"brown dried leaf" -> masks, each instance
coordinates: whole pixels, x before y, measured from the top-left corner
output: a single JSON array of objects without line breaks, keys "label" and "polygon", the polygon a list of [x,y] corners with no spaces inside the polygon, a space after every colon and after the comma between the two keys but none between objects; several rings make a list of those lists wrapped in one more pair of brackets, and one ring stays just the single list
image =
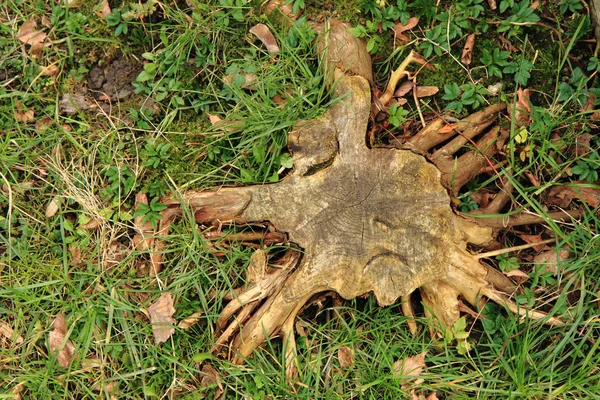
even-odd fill
[{"label": "brown dried leaf", "polygon": [[195,313],[194,313],[185,318],[178,323],[178,327],[182,329],[188,329],[192,326],[196,324],[200,319],[203,314],[204,313],[200,311]]},{"label": "brown dried leaf", "polygon": [[98,369],[103,367],[103,360],[99,358],[94,356],[94,357],[87,358],[81,361],[81,365],[83,370],[85,371],[89,371],[94,369]]},{"label": "brown dried leaf", "polygon": [[550,250],[539,254],[535,256],[533,260],[535,264],[547,264],[543,272],[552,272],[555,276],[558,270],[557,266],[559,262],[563,261],[569,258],[570,252],[566,250]]},{"label": "brown dried leaf", "polygon": [[[255,84],[258,78],[257,78],[256,74],[243,73],[243,75],[245,79],[244,83],[240,86],[243,89],[256,90],[256,88]],[[224,76],[223,80],[226,84],[230,86],[233,84],[233,80],[234,76],[233,74],[229,74],[225,76]]]},{"label": "brown dried leaf", "polygon": [[515,269],[505,273],[505,275],[512,278],[516,280],[518,284],[520,284],[524,282],[530,278],[528,274],[524,272],[519,269]]},{"label": "brown dried leaf", "polygon": [[512,53],[516,53],[520,51],[513,45],[511,41],[503,36],[499,36],[498,38],[499,38],[502,44],[503,49],[508,51]]},{"label": "brown dried leaf", "polygon": [[[543,240],[540,234],[536,235],[532,235],[521,234],[517,235],[528,244],[533,244],[542,242]],[[548,245],[546,244],[539,244],[535,246],[534,245],[533,249],[538,252],[549,249]]]},{"label": "brown dried leaf", "polygon": [[49,65],[45,67],[39,66],[38,69],[43,75],[48,76],[57,76],[60,71],[60,70],[56,65],[55,63]]},{"label": "brown dried leaf", "polygon": [[[555,186],[548,191],[545,203],[548,205],[555,205],[565,209],[570,204],[573,199],[581,200],[593,208],[600,206],[600,189],[592,187],[580,186],[582,187],[566,186]],[[583,181],[576,182],[577,183],[588,183]]]},{"label": "brown dried leaf", "polygon": [[71,265],[75,265],[73,266],[79,265],[82,263],[81,252],[79,248],[76,245],[72,244],[68,246],[72,257]]},{"label": "brown dried leaf", "polygon": [[271,53],[278,53],[280,50],[276,40],[270,30],[265,24],[259,23],[251,28],[249,31],[253,34],[266,46],[267,50]]},{"label": "brown dried leaf", "polygon": [[44,46],[47,37],[45,33],[41,31],[36,30],[37,23],[32,20],[23,23],[19,29],[17,34],[17,38],[22,42],[31,46],[29,53],[35,56],[41,56],[41,50]]},{"label": "brown dried leaf", "polygon": [[14,111],[14,116],[16,121],[19,122],[28,122],[34,120],[34,110],[30,109],[26,110],[18,110],[18,109]]},{"label": "brown dried leaf", "polygon": [[446,134],[451,132],[455,130],[455,127],[451,124],[448,123],[445,125],[440,129],[439,129],[437,133],[440,134]]},{"label": "brown dried leaf", "polygon": [[491,10],[495,10],[497,9],[497,5],[496,0],[488,0],[488,4]]},{"label": "brown dried leaf", "polygon": [[176,312],[173,302],[172,294],[168,292],[164,292],[157,300],[148,307],[148,312],[150,316],[155,342],[157,344],[167,341],[175,331],[174,325],[176,321],[172,316]]},{"label": "brown dried leaf", "polygon": [[403,42],[407,42],[410,40],[408,36],[403,33],[404,32],[412,29],[418,25],[419,19],[418,17],[410,17],[405,25],[399,22],[395,24],[392,28],[394,32],[394,37],[395,41]]},{"label": "brown dried leaf", "polygon": [[206,113],[211,123],[215,128],[224,129],[225,131],[232,132],[240,128],[245,124],[241,121],[233,120],[223,120],[219,116]]},{"label": "brown dried leaf", "polygon": [[22,399],[21,395],[21,391],[24,389],[24,385],[22,382],[14,387],[13,388],[10,393],[13,397],[11,398],[14,400],[20,400]]},{"label": "brown dried leaf", "polygon": [[247,271],[248,279],[248,283],[256,282],[264,277],[267,265],[267,260],[266,253],[262,249],[258,249],[252,254]]},{"label": "brown dried leaf", "polygon": [[353,350],[348,346],[343,346],[338,349],[337,355],[339,363],[341,368],[345,370],[349,368],[353,365],[354,361],[354,357]]},{"label": "brown dried leaf", "polygon": [[53,322],[53,329],[49,334],[49,351],[51,355],[56,354],[56,358],[59,365],[64,368],[68,368],[75,352],[75,347],[71,341],[71,340],[66,337],[68,330],[66,324],[65,314],[60,313]]},{"label": "brown dried leaf", "polygon": [[[137,233],[134,235],[133,242],[135,248],[139,251],[145,251],[149,249],[152,245],[154,241],[153,234],[154,236],[154,231],[152,225],[149,221],[143,222],[143,216],[138,216],[134,218],[134,227]],[[135,207],[137,211],[141,204],[148,205],[148,200],[146,194],[140,191],[136,194],[135,199]]]},{"label": "brown dried leaf", "polygon": [[99,17],[104,18],[112,13],[108,0],[102,0],[101,7],[102,8],[98,11],[97,9],[95,12]]},{"label": "brown dried leaf", "polygon": [[423,382],[423,379],[419,377],[423,370],[425,366],[425,355],[428,353],[425,351],[420,354],[396,361],[393,365],[393,369],[395,374],[401,376],[404,383],[412,382],[416,384],[419,384]]},{"label": "brown dried leaf", "polygon": [[84,94],[80,93],[72,93],[74,94],[64,93],[59,102],[59,112],[62,114],[72,115],[82,111],[88,110],[94,107],[91,101]]},{"label": "brown dried leaf", "polygon": [[439,88],[435,86],[418,86],[414,89],[416,94],[417,98],[428,97],[432,96],[438,93],[439,92]]},{"label": "brown dried leaf", "polygon": [[289,3],[284,0],[269,0],[266,6],[266,14],[269,14],[276,10],[280,11],[280,12],[286,16],[293,22],[297,19],[298,15],[293,13],[293,4]]},{"label": "brown dried leaf", "polygon": [[57,214],[60,204],[60,198],[56,195],[48,204],[46,208],[45,213],[46,218],[50,218]]},{"label": "brown dried leaf", "polygon": [[210,114],[207,113],[208,118],[212,125],[218,124],[217,123],[222,121],[222,118],[216,115]]},{"label": "brown dried leaf", "polygon": [[36,120],[35,127],[35,128],[38,133],[42,133],[46,131],[52,124],[53,122],[52,118],[48,117],[43,117],[41,118]]},{"label": "brown dried leaf", "polygon": [[530,100],[530,93],[529,89],[518,89],[517,94],[517,100],[515,108],[514,115],[515,125],[518,127],[526,126],[525,127],[529,126],[531,122],[531,118],[532,110]]},{"label": "brown dried leaf", "polygon": [[0,321],[0,336],[4,336],[4,337],[18,345],[22,344],[24,341],[23,336],[19,335],[15,337],[14,334],[14,330],[6,322],[2,321]]},{"label": "brown dried leaf", "polygon": [[91,220],[84,224],[79,225],[80,230],[81,229],[88,230],[94,230],[100,227],[101,226],[101,222],[100,220],[96,218],[92,218]]},{"label": "brown dried leaf", "polygon": [[470,64],[472,60],[472,52],[474,47],[475,41],[475,34],[473,33],[469,35],[468,34],[466,41],[461,57],[461,62],[466,65],[470,65]]},{"label": "brown dried leaf", "polygon": [[204,375],[201,380],[200,385],[204,387],[214,384],[216,384],[218,388],[214,396],[214,400],[220,397],[224,390],[220,377],[217,371],[213,367],[208,364],[204,364],[202,368],[202,374]]},{"label": "brown dried leaf", "polygon": [[396,97],[403,97],[411,91],[415,85],[416,84],[412,81],[405,81],[398,87],[394,93],[395,98]]}]

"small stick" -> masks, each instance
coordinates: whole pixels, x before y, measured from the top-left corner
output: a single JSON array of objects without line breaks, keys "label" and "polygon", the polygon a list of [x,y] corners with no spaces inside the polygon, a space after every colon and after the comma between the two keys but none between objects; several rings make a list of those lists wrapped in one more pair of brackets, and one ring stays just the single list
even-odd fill
[{"label": "small stick", "polygon": [[553,238],[533,243],[528,243],[523,245],[515,246],[507,248],[491,251],[474,255],[474,258],[479,259],[484,258],[488,258],[499,255],[512,252],[526,249],[534,247],[539,245],[551,243],[557,241]]},{"label": "small stick", "polygon": [[[405,69],[412,63],[417,63],[424,66],[428,65],[428,61],[412,50],[409,54],[401,64],[392,74],[390,78],[389,82],[385,91],[379,99],[383,106],[387,105],[392,98],[397,85],[402,76],[410,74]],[[431,65],[430,68],[434,68]]]}]

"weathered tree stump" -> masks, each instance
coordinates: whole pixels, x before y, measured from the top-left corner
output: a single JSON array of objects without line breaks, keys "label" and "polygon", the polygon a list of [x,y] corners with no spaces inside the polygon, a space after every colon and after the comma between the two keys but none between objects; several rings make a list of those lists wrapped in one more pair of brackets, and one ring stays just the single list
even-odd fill
[{"label": "weathered tree stump", "polygon": [[[509,298],[514,285],[508,278],[484,265],[466,249],[468,244],[483,245],[493,239],[492,228],[481,226],[454,213],[447,188],[454,193],[486,165],[486,156],[492,156],[506,139],[506,133],[493,124],[504,105],[494,105],[451,126],[440,119],[432,123],[403,146],[407,149],[369,148],[366,143],[366,132],[371,108],[370,59],[363,43],[347,33],[347,25],[334,22],[319,47],[324,54],[327,71],[334,77],[332,96],[343,98],[317,120],[301,122],[288,138],[295,165],[294,172],[279,183],[186,193],[182,200],[192,210],[198,223],[218,222],[240,224],[267,221],[303,251],[299,263],[290,262],[273,273],[253,276],[251,284],[227,305],[218,322],[222,335],[217,344],[222,345],[230,339],[235,361],[240,362],[269,337],[282,332],[286,338],[290,356],[294,354],[293,324],[296,314],[311,297],[319,292],[334,291],[347,300],[372,291],[381,305],[389,305],[401,298],[405,301],[404,312],[410,314],[409,295],[419,288],[428,310],[449,327],[459,318],[459,295],[475,306],[480,295],[505,304],[513,310],[557,325],[561,322],[540,312],[519,309]],[[172,219],[181,214],[181,201],[171,197],[164,202],[168,205],[161,226],[164,233]],[[477,140],[478,152],[465,153],[456,164],[454,154],[471,140]],[[448,143],[430,154],[430,150],[443,143]],[[432,162],[421,154],[429,155]]]}]

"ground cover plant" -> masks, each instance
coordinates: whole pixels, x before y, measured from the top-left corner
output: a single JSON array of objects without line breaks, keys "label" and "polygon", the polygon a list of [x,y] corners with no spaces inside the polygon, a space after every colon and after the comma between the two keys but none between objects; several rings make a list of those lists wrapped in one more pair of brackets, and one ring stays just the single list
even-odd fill
[{"label": "ground cover plant", "polygon": [[[597,209],[598,205],[597,62],[588,5],[581,1],[438,1],[257,3],[223,0],[214,2],[142,3],[6,3],[0,16],[1,191],[0,246],[0,391],[7,398],[475,398],[594,398],[598,390],[598,281]],[[237,311],[243,291],[302,259],[304,253],[277,223],[228,224],[228,218],[214,218],[215,205],[227,210],[226,195],[208,207],[182,201],[220,186],[244,186],[217,192],[262,190],[260,184],[314,177],[339,165],[336,140],[326,142],[327,131],[305,142],[298,121],[322,119],[349,101],[331,80],[318,46],[323,26],[331,17],[352,23],[350,30],[374,59],[369,103],[365,95],[355,96],[367,114],[363,141],[370,151],[423,153],[440,170],[447,213],[467,216],[495,231],[494,242],[483,248],[480,233],[473,236],[468,254],[485,256],[489,279],[504,283],[505,294],[495,302],[480,302],[479,293],[491,298],[498,292],[451,293],[453,318],[445,317],[431,298],[449,290],[440,286],[385,301],[377,292],[347,302],[332,291],[312,293],[285,325],[296,341],[273,338],[239,358],[227,340],[262,303],[246,303],[224,333],[227,311]],[[298,376],[285,377],[293,345]],[[165,216],[175,209],[178,216],[164,232]]]}]

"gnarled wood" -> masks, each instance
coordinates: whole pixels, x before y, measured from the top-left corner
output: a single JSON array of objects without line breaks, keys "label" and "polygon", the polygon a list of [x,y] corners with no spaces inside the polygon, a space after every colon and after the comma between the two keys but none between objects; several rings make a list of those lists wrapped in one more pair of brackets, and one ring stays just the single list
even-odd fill
[{"label": "gnarled wood", "polygon": [[[415,289],[420,288],[427,309],[436,314],[446,326],[452,326],[459,314],[459,295],[475,306],[481,294],[505,303],[514,310],[518,308],[508,299],[513,286],[509,279],[492,272],[467,250],[467,243],[482,245],[492,240],[492,229],[463,218],[453,213],[447,187],[455,192],[486,164],[486,156],[492,156],[506,137],[498,128],[487,129],[495,122],[495,116],[505,105],[494,105],[455,124],[450,129],[442,119],[436,120],[407,143],[404,150],[385,148],[367,148],[366,134],[371,106],[370,60],[363,43],[347,33],[347,24],[336,23],[319,47],[334,52],[326,58],[336,80],[332,87],[333,96],[343,98],[321,117],[300,123],[289,137],[296,170],[279,183],[184,194],[183,200],[193,211],[197,222],[269,222],[302,250],[302,257],[296,269],[289,267],[258,277],[226,306],[218,321],[219,329],[223,334],[217,343],[219,348],[238,331],[231,346],[237,353],[233,361],[241,362],[265,339],[283,331],[286,340],[288,353],[293,354],[293,321],[300,308],[316,293],[334,290],[347,300],[372,291],[381,305],[390,305],[402,297],[407,300]],[[477,140],[480,152],[463,154],[459,160],[462,172],[451,181],[453,155],[471,139]],[[181,212],[178,200],[168,199],[162,229]],[[430,156],[442,171],[421,155],[448,140],[446,145]],[[546,318],[545,314],[537,312],[529,314],[537,318]],[[312,171],[316,165],[328,162],[328,166]],[[227,325],[237,311],[239,318]],[[412,313],[410,306],[404,306],[405,312]],[[547,319],[552,323],[560,323],[555,319]]]}]

